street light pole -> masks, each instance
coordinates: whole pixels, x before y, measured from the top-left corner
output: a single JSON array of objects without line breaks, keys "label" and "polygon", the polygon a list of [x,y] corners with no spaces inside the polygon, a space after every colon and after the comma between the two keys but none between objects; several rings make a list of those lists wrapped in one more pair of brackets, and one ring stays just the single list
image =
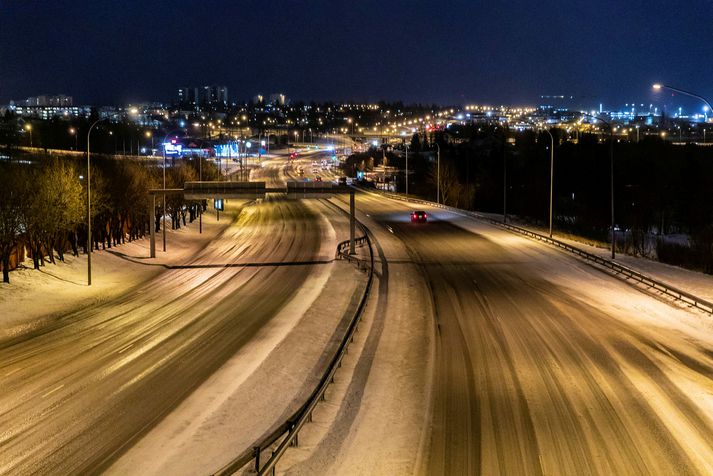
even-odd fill
[{"label": "street light pole", "polygon": [[506,159],[507,155],[507,151],[506,146],[507,142],[507,138],[505,135],[503,142],[503,223],[507,224],[507,163]]},{"label": "street light pole", "polygon": [[33,148],[32,130],[32,126],[31,124],[27,124],[25,127],[25,128],[30,134],[30,148]]},{"label": "street light pole", "polygon": [[166,231],[165,227],[166,201],[166,192],[165,194],[166,186],[166,157],[165,144],[168,134],[162,142],[163,160],[163,189],[164,191],[163,196],[162,219],[162,230],[163,252],[167,251],[166,250]]},{"label": "street light pole", "polygon": [[713,110],[713,107],[709,101],[703,97],[695,93],[678,88],[663,84],[657,83],[652,86],[654,90],[658,91],[662,89],[668,89],[675,92],[699,99],[707,105],[710,110]]},{"label": "street light pole", "polygon": [[87,134],[87,183],[87,238],[86,242],[87,258],[87,285],[91,287],[91,256],[92,252],[91,233],[91,180],[90,157],[90,136],[92,129],[102,120],[98,118],[90,127]]},{"label": "street light pole", "polygon": [[408,195],[408,188],[409,184],[408,171],[408,144],[405,144],[405,163],[406,161],[405,169],[406,167],[405,174],[405,191],[407,197]]},{"label": "street light pole", "polygon": [[553,191],[554,169],[554,139],[552,134],[548,129],[544,129],[550,137],[551,141],[550,154],[550,183],[549,206],[549,237],[552,238],[553,231]]},{"label": "street light pole", "polygon": [[95,120],[88,129],[87,136],[87,196],[87,238],[86,242],[87,256],[87,285],[91,287],[91,257],[92,251],[91,228],[91,178],[90,155],[90,140],[91,132],[98,123],[106,119],[110,119],[120,113],[114,113],[109,116]]},{"label": "street light pole", "polygon": [[440,203],[440,145],[436,142],[435,144],[437,148],[438,152],[437,153],[437,203],[441,204]]},{"label": "street light pole", "polygon": [[165,194],[166,186],[166,153],[165,149],[166,145],[166,141],[168,137],[176,132],[183,131],[183,129],[175,129],[168,133],[164,138],[161,144],[162,149],[163,153],[163,191],[164,189],[163,198],[162,221],[162,230],[163,252],[167,251],[166,250],[166,222],[165,218],[166,210],[166,192]]},{"label": "street light pole", "polygon": [[615,229],[614,186],[614,154],[613,131],[612,124],[598,116],[593,115],[579,110],[577,113],[591,118],[600,121],[608,126],[609,130],[610,158],[610,189],[611,211],[611,231],[612,235],[611,254],[611,258],[615,259],[616,238]]}]

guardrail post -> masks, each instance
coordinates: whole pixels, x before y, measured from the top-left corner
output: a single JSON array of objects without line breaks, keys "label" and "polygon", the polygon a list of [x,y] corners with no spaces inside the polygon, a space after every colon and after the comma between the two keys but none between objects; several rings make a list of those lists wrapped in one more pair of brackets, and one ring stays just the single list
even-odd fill
[{"label": "guardrail post", "polygon": [[155,213],[156,201],[156,197],[153,193],[151,196],[151,202],[149,206],[150,210],[149,216],[150,224],[150,258],[156,258],[156,252],[155,247],[156,243],[155,230],[155,219],[156,211]]},{"label": "guardrail post", "polygon": [[355,229],[356,225],[355,220],[355,193],[353,189],[350,192],[350,244],[349,242],[350,255],[355,254]]},{"label": "guardrail post", "polygon": [[253,448],[254,452],[255,462],[255,472],[259,474],[260,468],[260,455],[261,451],[260,446],[257,446]]}]

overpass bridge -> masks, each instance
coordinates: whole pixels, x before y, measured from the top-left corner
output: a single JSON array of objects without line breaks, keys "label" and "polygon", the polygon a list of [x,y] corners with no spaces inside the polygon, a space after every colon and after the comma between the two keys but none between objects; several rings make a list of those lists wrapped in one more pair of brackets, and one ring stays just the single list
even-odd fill
[{"label": "overpass bridge", "polygon": [[[149,216],[154,216],[156,207],[156,197],[174,194],[183,195],[184,199],[198,201],[213,199],[230,199],[253,200],[262,199],[268,194],[283,194],[289,199],[323,199],[338,194],[350,194],[350,229],[349,254],[355,254],[355,231],[356,227],[355,212],[355,189],[348,186],[336,185],[330,182],[301,182],[291,181],[287,182],[285,187],[267,187],[265,182],[236,182],[214,181],[195,181],[185,183],[183,189],[149,189],[150,201]],[[150,257],[155,259],[156,253],[155,246],[156,236],[156,230],[152,223],[150,227]],[[164,249],[165,247],[165,224],[164,226]]]}]

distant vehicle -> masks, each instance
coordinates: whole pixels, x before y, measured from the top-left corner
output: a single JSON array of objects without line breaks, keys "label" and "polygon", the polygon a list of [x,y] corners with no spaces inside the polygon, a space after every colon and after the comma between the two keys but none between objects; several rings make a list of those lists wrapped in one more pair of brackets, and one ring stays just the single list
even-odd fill
[{"label": "distant vehicle", "polygon": [[419,210],[417,210],[411,213],[411,222],[414,222],[423,223],[427,222],[427,215],[425,211]]},{"label": "distant vehicle", "polygon": [[347,185],[347,177],[344,176],[339,178],[339,185]]},{"label": "distant vehicle", "polygon": [[304,176],[304,170],[302,166],[299,166],[297,170],[299,176]]},{"label": "distant vehicle", "polygon": [[322,182],[322,177],[318,175],[315,177],[315,181],[320,182]]},{"label": "distant vehicle", "polygon": [[315,168],[313,168],[312,171],[313,174],[317,174],[319,173],[319,169]]}]

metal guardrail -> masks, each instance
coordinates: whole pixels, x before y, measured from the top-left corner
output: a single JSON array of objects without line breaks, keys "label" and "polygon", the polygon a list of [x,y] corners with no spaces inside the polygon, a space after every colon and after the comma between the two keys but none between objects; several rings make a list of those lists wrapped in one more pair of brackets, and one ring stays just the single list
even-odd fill
[{"label": "metal guardrail", "polygon": [[[346,240],[339,243],[337,247],[336,259],[344,259],[350,262],[354,262],[361,271],[367,269],[368,265],[368,260],[349,253],[350,244],[350,240]],[[355,246],[358,247],[362,246],[368,242],[368,237],[365,235],[360,237],[355,238]]]},{"label": "metal guardrail", "polygon": [[611,260],[598,256],[556,239],[519,227],[498,221],[478,213],[460,209],[420,199],[405,197],[401,195],[382,191],[363,188],[362,190],[383,195],[393,199],[415,203],[419,203],[452,211],[456,213],[467,215],[477,219],[486,221],[494,225],[557,247],[574,254],[588,261],[596,263],[624,276],[665,294],[670,297],[713,315],[713,303],[682,290]]},{"label": "metal guardrail", "polygon": [[645,274],[627,267],[611,260],[604,258],[580,249],[562,241],[521,228],[513,225],[501,223],[495,220],[488,219],[491,223],[529,237],[558,247],[592,262],[596,263],[663,293],[677,300],[693,306],[708,313],[713,314],[713,304],[692,294],[645,275]]},{"label": "metal guardrail", "polygon": [[[346,354],[348,346],[352,343],[368,299],[373,280],[374,256],[372,245],[368,234],[368,230],[362,223],[357,222],[365,235],[356,240],[369,246],[369,270],[367,283],[356,311],[350,323],[346,333],[321,380],[306,402],[285,422],[280,425],[271,433],[251,448],[247,449],[222,468],[215,472],[212,476],[227,476],[233,474],[254,460],[254,471],[260,475],[264,475],[271,471],[273,475],[277,463],[290,445],[297,446],[299,432],[306,423],[312,421],[312,413],[319,402],[325,400],[325,394],[329,385],[334,382],[334,377]],[[280,441],[272,451],[269,460],[261,468],[261,454]],[[337,256],[343,253],[342,247],[345,242],[348,251],[349,240],[339,243],[337,250]]]}]

